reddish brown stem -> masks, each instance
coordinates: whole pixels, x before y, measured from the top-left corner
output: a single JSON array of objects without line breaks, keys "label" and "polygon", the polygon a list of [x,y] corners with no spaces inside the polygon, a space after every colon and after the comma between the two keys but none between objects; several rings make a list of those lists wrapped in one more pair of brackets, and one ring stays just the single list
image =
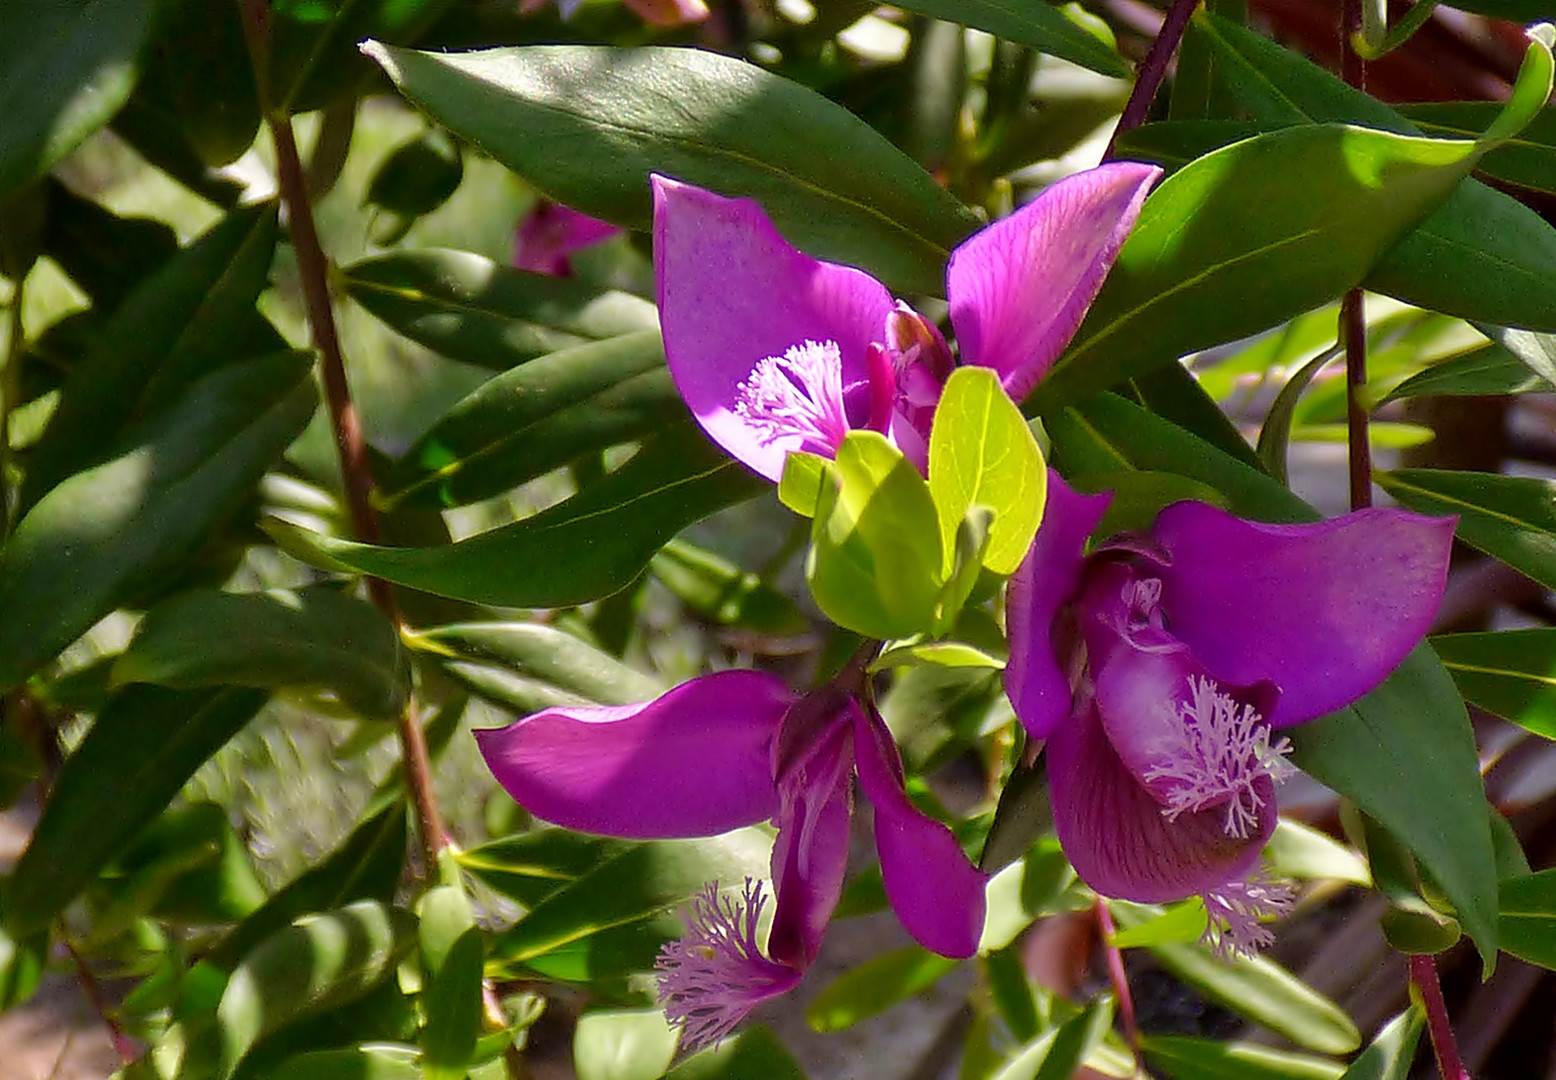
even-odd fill
[{"label": "reddish brown stem", "polygon": [[1174,0],[1139,70],[1138,75],[1103,158],[1104,162],[1113,159],[1117,141],[1121,135],[1139,126],[1144,122],[1166,73],[1168,66],[1180,43],[1188,22],[1200,0]]},{"label": "reddish brown stem", "polygon": [[1442,1080],[1470,1080],[1469,1074],[1462,1063],[1443,997],[1434,958],[1429,955],[1410,955],[1408,959],[1410,978],[1420,992],[1426,1012],[1428,1032]]},{"label": "reddish brown stem", "polygon": [[99,983],[74,946],[66,939],[63,944],[70,957],[80,985],[91,1006],[108,1031],[115,1051],[126,1065],[139,1058],[139,1051],[134,1042],[124,1032],[112,1015],[112,1011]]},{"label": "reddish brown stem", "polygon": [[1106,904],[1106,900],[1099,896],[1095,901],[1094,910],[1110,978],[1117,998],[1117,1012],[1126,1040],[1138,1060],[1142,1041],[1120,948],[1113,944],[1116,928]]},{"label": "reddish brown stem", "polygon": [[1340,318],[1339,335],[1345,350],[1346,365],[1348,464],[1351,509],[1371,506],[1372,468],[1369,433],[1369,413],[1360,396],[1366,382],[1367,341],[1362,289],[1355,289],[1347,293],[1342,301]]},{"label": "reddish brown stem", "polygon": [[[378,543],[380,536],[376,512],[372,503],[373,482],[366,444],[348,382],[328,284],[328,263],[316,230],[305,177],[289,115],[272,111],[266,100],[267,119],[276,151],[278,182],[295,256],[311,339],[321,358],[321,376],[340,462],[347,504],[357,538],[367,543]],[[448,840],[433,787],[430,760],[414,699],[410,699],[400,717],[398,727],[407,787],[416,813],[429,873]],[[268,11],[266,0],[244,0],[242,10],[259,86],[264,93],[268,35]],[[397,628],[403,624],[390,584],[370,576],[366,580],[372,601]]]}]

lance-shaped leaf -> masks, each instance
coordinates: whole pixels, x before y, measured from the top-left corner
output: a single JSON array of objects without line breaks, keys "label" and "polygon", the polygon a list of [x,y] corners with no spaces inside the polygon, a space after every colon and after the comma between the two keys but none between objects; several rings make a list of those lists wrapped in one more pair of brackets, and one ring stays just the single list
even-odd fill
[{"label": "lance-shaped leaf", "polygon": [[686,413],[665,364],[658,331],[648,331],[565,349],[529,362],[489,380],[447,412],[387,472],[378,496],[382,504],[433,507],[462,505],[489,498],[591,452],[644,437]]},{"label": "lance-shaped leaf", "polygon": [[[556,201],[616,224],[645,230],[650,218],[648,175],[651,170],[728,195],[756,197],[793,244],[820,257],[860,266],[903,291],[939,293],[942,269],[953,245],[977,227],[977,220],[913,161],[851,113],[806,88],[744,61],[694,49],[536,46],[457,53],[423,53],[371,43],[364,47],[409,99],[453,132],[475,143]],[[817,154],[817,146],[848,147],[847,154]]]},{"label": "lance-shaped leaf", "polygon": [[128,98],[137,80],[141,52],[154,23],[155,5],[149,0],[103,0],[88,4],[63,4],[50,0],[20,0],[6,8],[7,31],[0,42],[0,112],[8,118],[0,132],[0,199],[45,172],[112,117]]},{"label": "lance-shaped leaf", "polygon": [[417,632],[409,638],[412,648],[459,657],[488,661],[596,704],[626,704],[653,699],[666,689],[659,682],[562,629],[540,623],[484,622],[447,625]]},{"label": "lance-shaped leaf", "polygon": [[629,462],[574,496],[530,518],[447,546],[427,548],[384,548],[325,537],[272,519],[264,522],[268,532],[300,558],[328,568],[370,574],[426,592],[493,605],[536,608],[568,606],[607,596],[631,582],[665,541],[681,529],[715,511],[757,494],[765,486],[758,477],[721,455],[691,423],[674,426],[644,445]]},{"label": "lance-shaped leaf", "polygon": [[1430,641],[1467,701],[1544,737],[1556,740],[1556,628],[1543,627],[1519,630],[1441,635]]},{"label": "lance-shaped leaf", "polygon": [[418,939],[424,978],[421,999],[426,1018],[421,1037],[426,1080],[464,1080],[474,1053],[482,1016],[482,990],[483,940],[462,883],[435,887],[423,897],[419,907]]},{"label": "lance-shaped leaf", "polygon": [[627,293],[601,289],[575,280],[506,268],[472,252],[432,249],[399,251],[353,263],[340,271],[341,284],[353,299],[401,334],[449,358],[501,371],[537,357],[574,346],[658,328],[657,314],[652,303]]},{"label": "lance-shaped leaf", "polygon": [[255,484],[305,426],[317,403],[306,355],[284,353],[228,366],[194,383],[175,404],[126,435],[116,455],[61,482],[23,516],[4,551],[0,590],[0,687],[13,687],[151,580],[180,564],[251,494]]},{"label": "lance-shaped leaf", "polygon": [[1118,53],[1092,33],[1073,22],[1063,12],[1047,3],[1011,4],[988,0],[907,0],[901,7],[905,10],[983,30],[1006,41],[1032,46],[1046,54],[1060,57],[1107,75],[1126,76],[1130,67]]},{"label": "lance-shaped leaf", "polygon": [[1425,1024],[1425,1016],[1419,1006],[1414,1005],[1389,1022],[1366,1049],[1353,1061],[1340,1080],[1405,1080],[1411,1069],[1420,1035]]},{"label": "lance-shaped leaf", "polygon": [[[1470,179],[1455,188],[1447,200],[1379,260],[1366,279],[1368,287],[1420,306],[1497,323],[1556,330],[1556,306],[1546,285],[1556,271],[1556,231],[1535,213],[1508,196]],[[1291,51],[1233,22],[1202,12],[1194,20],[1191,32],[1216,54],[1234,98],[1260,122],[1282,124],[1346,122],[1412,135],[1419,130],[1399,113]],[[1535,120],[1550,94],[1549,73],[1538,68],[1549,63],[1548,41],[1533,42],[1511,108],[1491,116],[1486,126],[1467,133],[1471,139],[1518,114],[1526,125]],[[1518,132],[1497,128],[1494,140],[1480,139],[1487,154],[1501,153]]]},{"label": "lance-shaped leaf", "polygon": [[12,931],[22,937],[45,926],[164,808],[194,772],[252,718],[267,698],[263,692],[246,689],[180,692],[137,685],[116,695],[63,766],[44,811],[5,893],[4,916]]},{"label": "lance-shaped leaf", "polygon": [[1148,1061],[1174,1080],[1339,1080],[1344,1067],[1333,1060],[1277,1051],[1251,1044],[1221,1042],[1207,1039],[1178,1036],[1148,1036],[1143,1042],[1143,1050]]},{"label": "lance-shaped leaf", "polygon": [[1553,483],[1545,479],[1446,470],[1402,469],[1378,475],[1378,483],[1400,503],[1423,513],[1460,515],[1457,537],[1548,586],[1556,587],[1556,506],[1552,502]]},{"label": "lance-shaped leaf", "polygon": [[929,486],[939,516],[943,551],[952,551],[965,514],[977,505],[994,512],[981,562],[993,574],[1012,574],[1025,555],[1042,516],[1046,492],[1046,466],[1037,442],[1021,413],[1009,399],[991,368],[964,367],[954,372],[946,384],[934,415],[929,454]]},{"label": "lance-shaped leaf", "polygon": [[1481,348],[1437,363],[1400,383],[1378,401],[1377,408],[1394,400],[1436,396],[1487,396],[1556,391],[1556,385],[1531,372],[1526,364],[1500,345],[1488,344]]},{"label": "lance-shaped leaf", "polygon": [[[273,204],[233,213],[146,278],[113,313],[61,390],[60,402],[37,445],[23,485],[21,503],[25,510],[72,472],[99,456],[138,415],[153,413],[175,401],[189,383],[214,368],[244,354],[236,339],[257,320],[253,303],[265,285],[277,238],[277,211]],[[261,351],[273,352],[285,345],[278,340]]]},{"label": "lance-shaped leaf", "polygon": [[137,629],[136,635],[113,667],[116,683],[146,682],[181,689],[230,684],[275,690],[292,687],[327,691],[364,717],[389,720],[399,716],[409,690],[409,677],[395,628],[374,606],[326,587],[301,590],[243,594],[200,589],[177,595],[151,609]]},{"label": "lance-shaped leaf", "polygon": [[[1556,113],[1546,111],[1539,116],[1517,137],[1486,155],[1478,167],[1479,172],[1507,183],[1556,195]],[[1501,107],[1495,102],[1463,102],[1436,102],[1402,105],[1397,111],[1424,133],[1441,137],[1472,137],[1487,128]]]},{"label": "lance-shaped leaf", "polygon": [[1501,943],[1508,952],[1532,963],[1556,970],[1556,868],[1505,879],[1500,884]]}]

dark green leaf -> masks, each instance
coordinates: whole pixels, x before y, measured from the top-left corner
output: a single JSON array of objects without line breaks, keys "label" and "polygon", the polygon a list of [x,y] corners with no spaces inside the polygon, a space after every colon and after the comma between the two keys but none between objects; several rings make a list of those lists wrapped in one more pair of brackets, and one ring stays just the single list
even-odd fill
[{"label": "dark green leaf", "polygon": [[[1479,172],[1507,183],[1556,194],[1556,111],[1543,111],[1521,134],[1486,155],[1477,167]],[[1496,102],[1433,102],[1399,106],[1399,112],[1415,126],[1427,134],[1440,137],[1474,137],[1491,123],[1499,108]]]},{"label": "dark green leaf", "polygon": [[167,411],[127,435],[117,456],[65,479],[24,515],[4,550],[0,590],[0,687],[13,687],[156,576],[181,565],[251,493],[255,484],[305,426],[317,403],[306,356],[287,353],[231,365],[199,380]]},{"label": "dark green leaf", "polygon": [[649,565],[649,572],[694,612],[716,623],[776,636],[797,636],[810,630],[810,622],[786,595],[757,576],[711,552],[678,539],[669,542],[655,555]]},{"label": "dark green leaf", "polygon": [[[1556,330],[1556,308],[1546,284],[1556,272],[1556,231],[1520,203],[1479,183],[1468,180],[1458,186],[1441,206],[1381,259],[1368,276],[1367,286],[1414,304],[1469,318]],[[1239,103],[1264,123],[1351,122],[1409,135],[1416,131],[1409,121],[1370,95],[1349,86],[1301,56],[1227,20],[1201,13],[1192,26],[1216,51]],[[1532,104],[1538,109],[1549,95],[1549,87]]]},{"label": "dark green leaf", "polygon": [[496,662],[520,674],[554,686],[591,702],[613,705],[645,701],[657,696],[665,689],[659,681],[640,672],[565,631],[541,623],[493,622],[450,625],[416,632],[413,639],[415,647]]},{"label": "dark green leaf", "polygon": [[444,415],[387,472],[379,495],[384,505],[438,507],[462,505],[490,498],[589,453],[642,438],[688,417],[665,363],[658,331],[648,331],[568,348],[531,361],[488,380]]},{"label": "dark green leaf", "polygon": [[1556,587],[1556,505],[1552,501],[1553,483],[1542,479],[1444,470],[1402,469],[1378,475],[1377,482],[1399,502],[1424,514],[1459,515],[1456,537],[1549,586]]},{"label": "dark green leaf", "polygon": [[342,908],[306,917],[266,938],[233,970],[215,1015],[221,1029],[221,1065],[217,1075],[228,1076],[258,1040],[297,1020],[321,1014],[364,995],[392,975],[399,962],[415,943],[414,927],[405,913],[374,901],[360,901]]},{"label": "dark green leaf", "polygon": [[364,717],[393,720],[401,712],[409,690],[409,675],[394,626],[372,605],[327,587],[242,594],[210,590],[184,592],[152,608],[140,624],[134,637],[113,668],[115,683],[147,682],[179,689],[228,684],[275,690],[290,687],[329,691]]},{"label": "dark green leaf", "polygon": [[43,931],[18,939],[6,927],[4,890],[0,890],[0,1011],[10,1010],[28,1000],[41,982],[48,959],[50,947],[47,932]]},{"label": "dark green leaf", "polygon": [[398,884],[404,864],[408,833],[405,807],[398,802],[362,822],[335,850],[280,890],[207,953],[205,962],[228,971],[262,940],[309,912],[330,909],[363,899],[389,900]]},{"label": "dark green leaf", "polygon": [[1432,638],[1431,643],[1467,701],[1549,739],[1556,739],[1556,628],[1533,628],[1520,630],[1442,635]]},{"label": "dark green leaf", "polygon": [[0,38],[0,114],[7,118],[0,128],[0,198],[43,174],[113,116],[128,98],[138,76],[139,55],[153,24],[152,0],[5,0],[0,17],[8,31]]},{"label": "dark green leaf", "polygon": [[[164,127],[165,145],[182,144],[196,163],[214,168],[234,163],[254,142],[261,124],[261,111],[239,5],[201,4],[181,5],[174,16],[161,20],[150,63],[131,109],[144,102],[148,122],[140,128],[144,133],[153,121]],[[167,170],[164,162],[152,162]],[[124,133],[116,121],[115,130]]]},{"label": "dark green leaf", "polygon": [[24,937],[46,926],[170,801],[199,766],[249,721],[267,698],[262,692],[246,689],[182,692],[136,685],[116,695],[63,766],[29,844],[20,859],[5,898],[5,916],[12,932]]},{"label": "dark green leaf", "polygon": [[1556,867],[1536,873],[1503,880],[1500,884],[1500,911],[1499,944],[1510,953],[1532,963],[1556,970]]},{"label": "dark green leaf", "polygon": [[1495,866],[1474,739],[1462,701],[1448,674],[1428,646],[1419,646],[1387,680],[1355,704],[1325,718],[1291,729],[1294,762],[1316,779],[1349,798],[1409,848],[1452,903],[1461,924],[1474,941],[1488,970],[1496,955]]},{"label": "dark green leaf", "polygon": [[457,188],[463,177],[463,164],[459,149],[445,133],[432,129],[394,149],[379,167],[369,184],[364,203],[410,219],[430,213],[445,202]]},{"label": "dark green leaf", "polygon": [[[372,43],[366,47],[404,94],[447,128],[479,146],[555,200],[594,216],[642,230],[651,220],[648,175],[652,170],[732,196],[757,198],[792,242],[816,255],[861,266],[903,291],[939,292],[950,248],[978,225],[976,218],[908,158],[856,117],[814,92],[743,61],[693,49],[538,46],[445,54],[420,53]],[[816,147],[848,147],[847,154],[816,153]]]},{"label": "dark green leaf", "polygon": [[1093,1003],[1060,1026],[1033,1080],[1070,1080],[1111,1028],[1114,1012],[1114,1004],[1112,998],[1104,998]]},{"label": "dark green leaf", "polygon": [[1218,1042],[1199,1038],[1151,1035],[1145,1038],[1143,1048],[1147,1060],[1175,1080],[1339,1080],[1344,1066],[1331,1060],[1277,1051],[1250,1044]]},{"label": "dark green leaf", "polygon": [[183,924],[212,924],[228,922],[248,916],[266,900],[266,894],[256,875],[245,844],[238,837],[222,808],[207,801],[169,809],[138,835],[105,876],[105,909],[94,917],[93,930],[102,935],[109,924],[145,913]]},{"label": "dark green leaf", "polygon": [[908,946],[878,955],[843,973],[823,988],[805,1008],[806,1020],[815,1031],[826,1032],[842,1030],[880,1013],[896,1004],[925,990],[958,966],[959,961],[940,956],[917,946]]},{"label": "dark green leaf", "polygon": [[686,525],[759,492],[765,486],[759,477],[721,455],[692,424],[672,428],[644,445],[632,460],[580,493],[529,519],[447,546],[421,549],[380,548],[327,538],[269,520],[265,528],[298,556],[332,568],[371,574],[424,591],[480,603],[517,607],[561,607],[601,598],[630,583],[664,542]]},{"label": "dark green leaf", "polygon": [[1323,368],[1337,358],[1340,351],[1338,347],[1320,354],[1305,364],[1286,381],[1267,411],[1256,449],[1259,460],[1266,471],[1283,483],[1287,482],[1287,455],[1292,432],[1292,422],[1300,397],[1307,387]]},{"label": "dark green leaf", "polygon": [[1395,400],[1432,396],[1521,394],[1531,392],[1556,392],[1556,385],[1532,373],[1525,364],[1499,344],[1487,344],[1482,348],[1436,363],[1397,385],[1378,401],[1376,408]]},{"label": "dark green leaf", "polygon": [[1217,150],[1174,173],[1150,196],[1106,283],[1072,344],[1033,397],[1044,412],[1199,349],[1266,330],[1359,284],[1379,257],[1448,196],[1478,158],[1478,144],[1427,140],[1333,125],[1311,125],[1270,132]]},{"label": "dark green leaf", "polygon": [[505,370],[536,357],[582,344],[657,329],[657,313],[652,303],[624,292],[604,291],[579,281],[506,268],[470,252],[432,249],[396,252],[355,263],[342,269],[341,282],[349,295],[398,332],[447,357],[496,370]]},{"label": "dark green leaf", "polygon": [[178,236],[169,225],[148,217],[120,217],[95,202],[78,195],[51,177],[47,182],[48,198],[46,251],[76,283],[94,299],[98,312],[111,312],[164,263],[178,254]]},{"label": "dark green leaf", "polygon": [[624,841],[580,834],[557,828],[543,828],[494,841],[458,855],[460,865],[491,887],[527,907],[534,907],[553,893],[628,850],[630,845]]},{"label": "dark green leaf", "polygon": [[575,943],[584,945],[604,931],[637,923],[680,905],[715,880],[726,888],[738,888],[747,876],[763,877],[769,860],[770,840],[758,830],[743,830],[712,839],[652,841],[638,844],[547,897],[494,943],[492,954],[495,959],[523,963]]},{"label": "dark green leaf", "polygon": [[1130,67],[1110,45],[1069,19],[1063,12],[1045,2],[1013,3],[1008,0],[908,0],[900,6],[904,9],[982,30],[1007,41],[1034,46],[1042,52],[1068,60],[1107,75],[1127,76]]},{"label": "dark green leaf", "polygon": [[60,402],[33,452],[20,497],[24,510],[85,463],[99,459],[142,410],[151,413],[170,406],[194,379],[235,358],[232,339],[240,327],[256,318],[252,305],[266,282],[277,238],[277,208],[274,204],[235,212],[152,274],[117,308],[63,388]]}]

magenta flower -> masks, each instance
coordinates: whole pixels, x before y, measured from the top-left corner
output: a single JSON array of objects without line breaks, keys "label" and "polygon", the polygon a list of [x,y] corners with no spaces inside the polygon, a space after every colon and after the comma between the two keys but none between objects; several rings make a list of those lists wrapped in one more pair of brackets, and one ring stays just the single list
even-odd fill
[{"label": "magenta flower", "polygon": [[[787,452],[799,449],[831,457],[850,428],[869,428],[888,435],[908,458],[924,469],[932,410],[956,362],[938,329],[861,270],[811,258],[787,244],[755,201],[729,198],[654,175],[654,246],[659,308],[668,365],[683,397],[708,434],[735,457],[770,479],[779,479]],[[1073,176],[1048,188],[1031,203],[966,239],[950,256],[946,289],[962,362],[994,368],[1012,399],[1022,400],[1059,356],[1092,302],[1161,169],[1141,163],[1114,163]]]},{"label": "magenta flower", "polygon": [[574,252],[604,241],[622,233],[621,228],[558,203],[540,199],[520,223],[516,232],[512,264],[517,269],[553,276],[570,277],[572,272],[570,257]]},{"label": "magenta flower", "polygon": [[759,1002],[792,988],[815,958],[844,881],[853,775],[873,805],[875,836],[886,894],[906,929],[928,949],[961,958],[975,952],[983,923],[985,876],[970,864],[948,827],[918,812],[905,794],[901,761],[883,721],[849,695],[830,689],[796,698],[778,677],[753,671],[728,671],[690,681],[645,704],[616,707],[557,707],[475,735],[492,773],[522,806],[543,819],[578,830],[628,838],[703,837],[772,818],[778,829],[770,869],[777,900],[764,951],[758,939],[758,919],[765,901],[760,885],[748,882],[741,900],[720,899],[715,885],[694,903],[689,936],[666,947],[658,964],[661,996],[668,1018],[683,1025],[689,1048],[721,1039]]},{"label": "magenta flower", "polygon": [[[708,18],[710,12],[703,0],[623,0],[624,5],[647,24],[662,28],[670,28],[702,22]],[[569,19],[583,6],[584,0],[556,0],[556,6],[564,21]],[[521,0],[519,11],[526,14],[543,9],[552,0]]]},{"label": "magenta flower", "polygon": [[1079,496],[1052,473],[1045,518],[1027,558],[1010,581],[1007,609],[1010,655],[1004,683],[1017,714],[1033,738],[1046,739],[1051,796],[1058,837],[1079,876],[1099,894],[1149,904],[1202,895],[1211,918],[1206,937],[1222,951],[1254,952],[1271,939],[1258,917],[1283,911],[1288,894],[1251,876],[1277,821],[1273,787],[1289,772],[1288,741],[1276,733],[1348,705],[1380,683],[1426,634],[1443,592],[1454,523],[1393,509],[1366,509],[1315,524],[1277,525],[1248,522],[1202,502],[1179,502],[1163,510],[1148,534],[1122,534],[1083,554],[1112,496]]}]

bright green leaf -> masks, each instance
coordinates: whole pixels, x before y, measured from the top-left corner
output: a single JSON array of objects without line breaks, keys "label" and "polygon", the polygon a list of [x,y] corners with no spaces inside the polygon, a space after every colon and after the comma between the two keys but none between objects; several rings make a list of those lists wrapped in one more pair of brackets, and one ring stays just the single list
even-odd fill
[{"label": "bright green leaf", "polygon": [[940,956],[917,946],[909,946],[877,955],[840,975],[823,988],[806,1007],[805,1016],[812,1029],[822,1033],[846,1029],[924,991],[958,966],[959,961]]},{"label": "bright green leaf", "polygon": [[1339,1080],[1344,1067],[1333,1061],[1241,1043],[1226,1043],[1197,1038],[1153,1035],[1145,1038],[1143,1048],[1148,1062],[1175,1080]]},{"label": "bright green leaf", "polygon": [[823,485],[812,532],[812,547],[806,562],[806,576],[818,606],[838,624],[867,636],[882,638],[906,637],[934,624],[943,576],[942,548],[936,508],[928,486],[913,466],[881,434],[871,431],[853,431],[845,438],[830,469],[831,481]]},{"label": "bright green leaf", "polygon": [[929,486],[939,517],[943,551],[951,552],[965,514],[975,506],[988,507],[994,514],[981,562],[995,574],[1010,575],[1025,556],[1042,516],[1046,493],[1046,466],[1033,434],[992,370],[974,366],[957,369],[946,383],[935,412],[929,450]]},{"label": "bright green leaf", "polygon": [[663,1075],[674,1057],[678,1042],[678,1031],[666,1023],[663,1013],[659,1009],[637,1010],[593,1010],[580,1017],[574,1035],[574,1063],[578,1080],[652,1080]]}]

